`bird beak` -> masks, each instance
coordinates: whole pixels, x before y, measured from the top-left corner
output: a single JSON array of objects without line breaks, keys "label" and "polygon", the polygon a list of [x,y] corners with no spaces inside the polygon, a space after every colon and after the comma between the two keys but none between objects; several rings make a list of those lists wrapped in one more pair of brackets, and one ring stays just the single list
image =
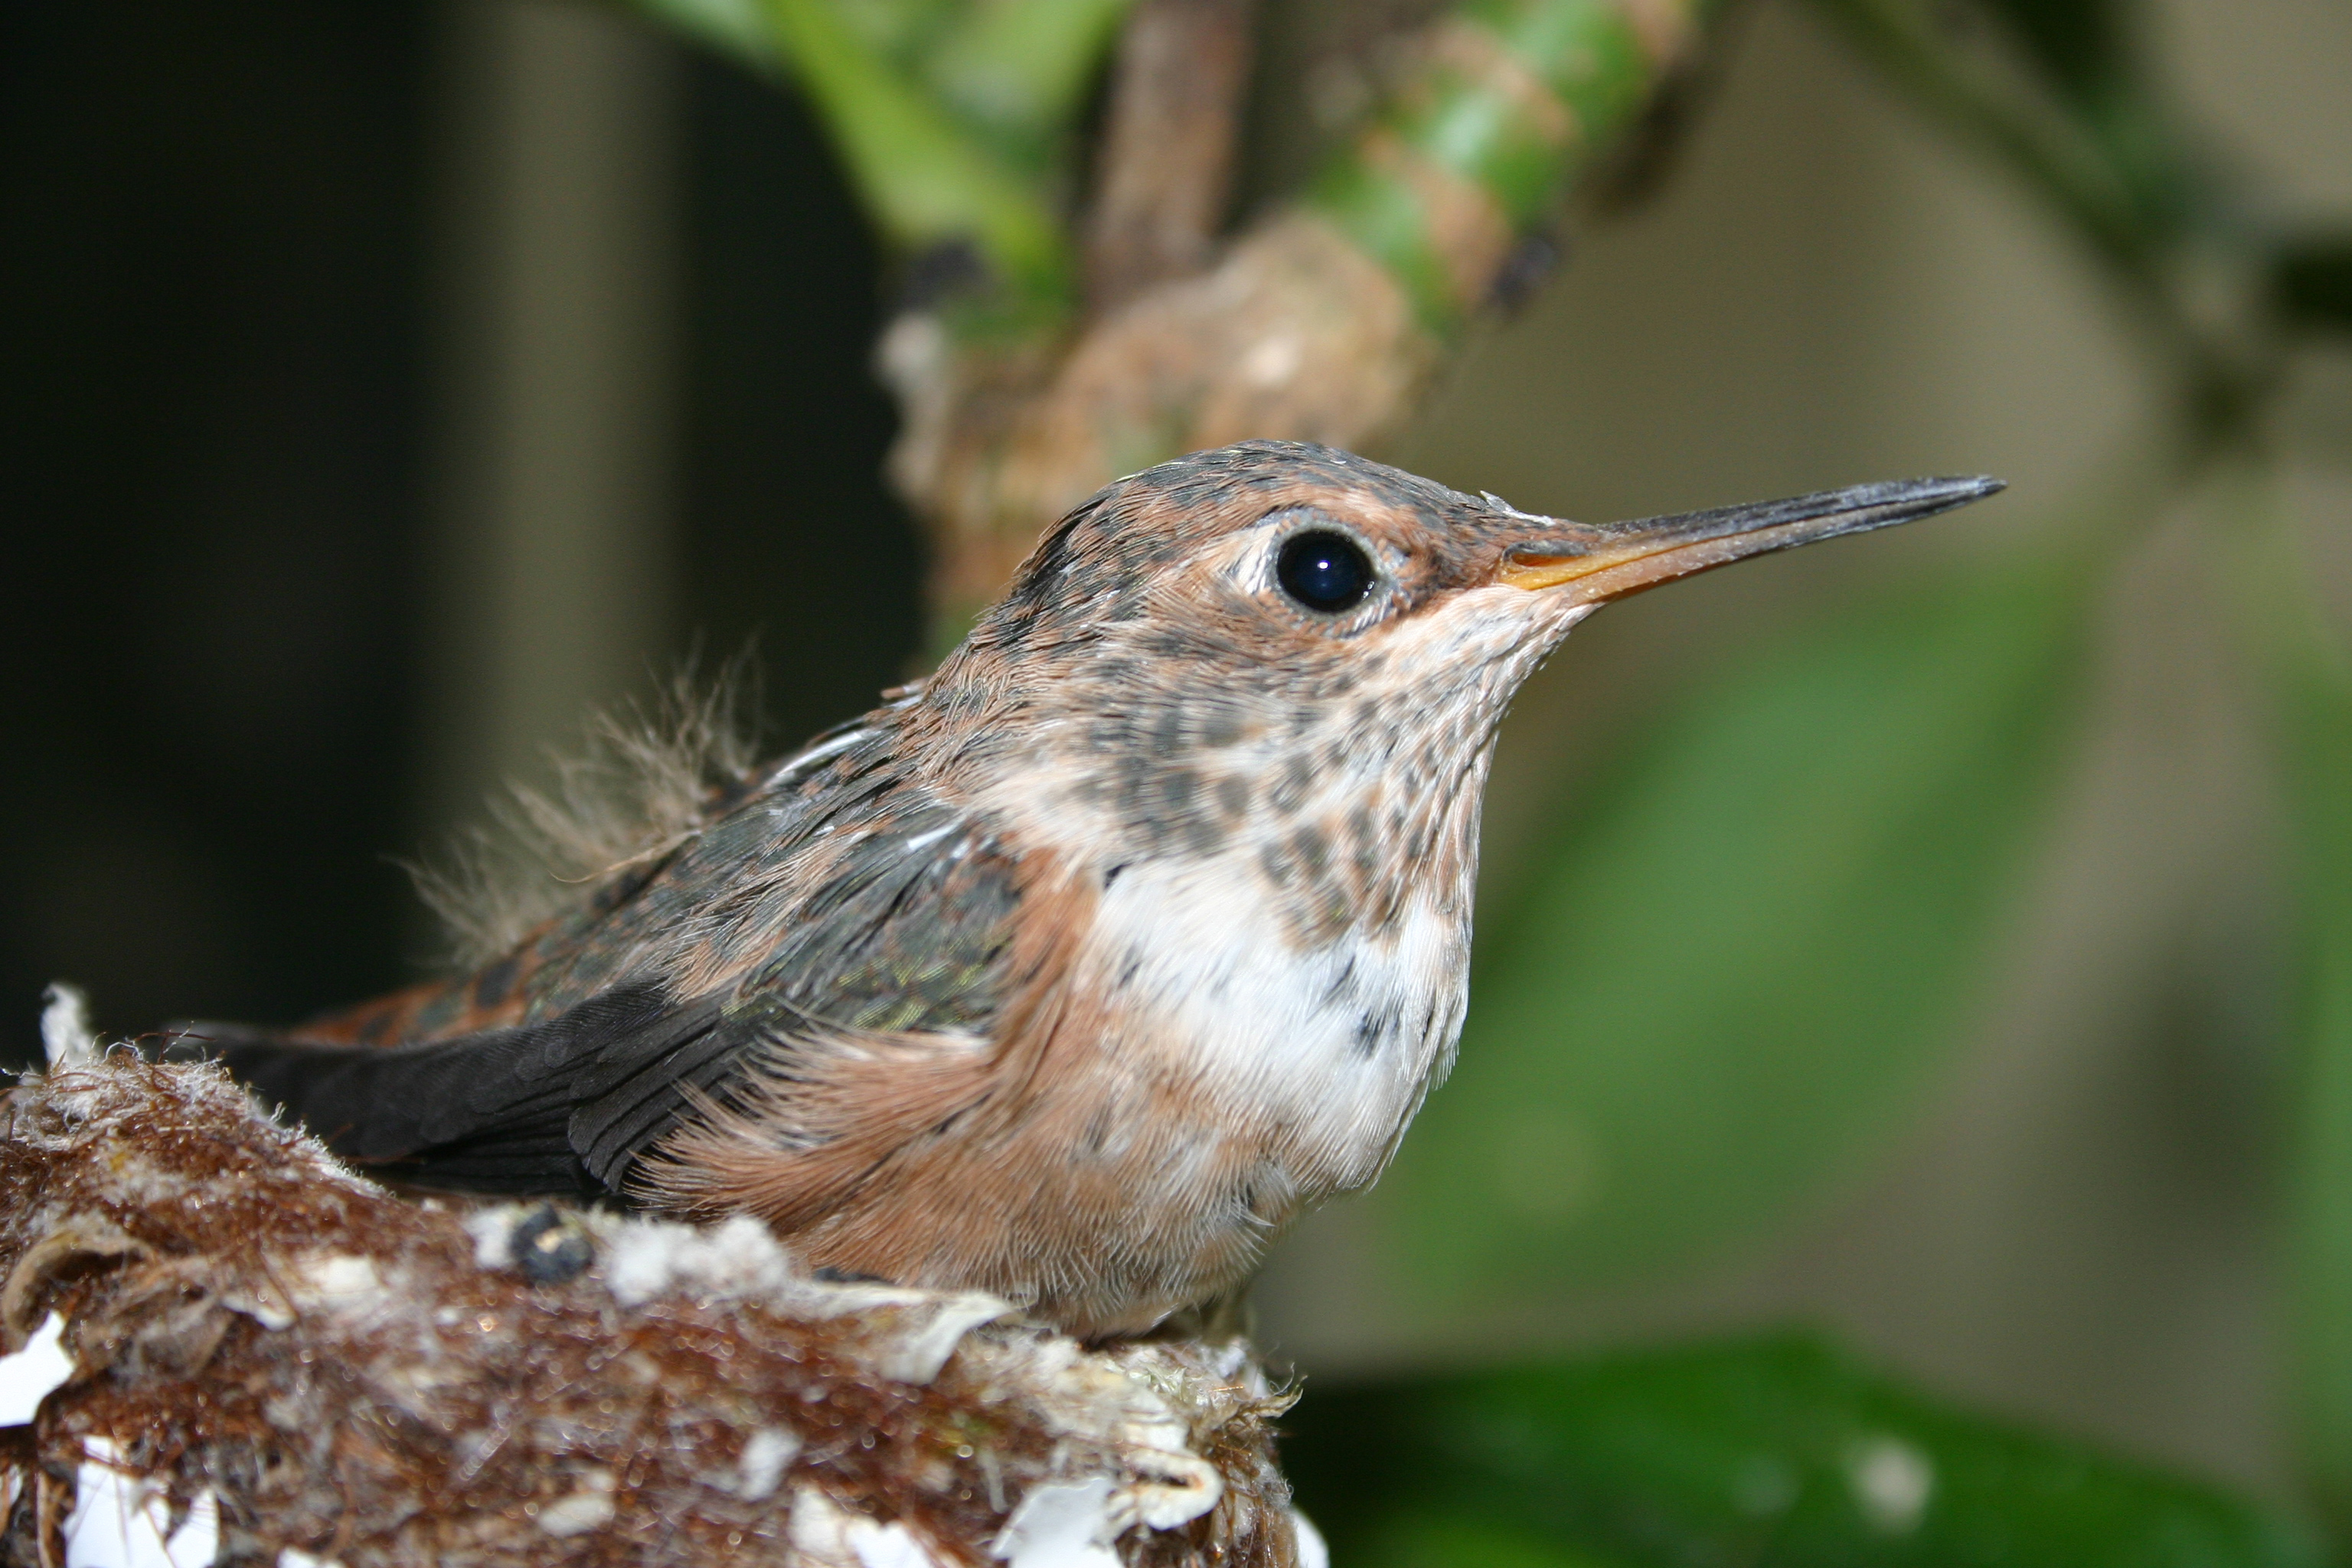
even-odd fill
[{"label": "bird beak", "polygon": [[1557,522],[1550,531],[1510,546],[1497,569],[1496,581],[1530,591],[1567,586],[1577,603],[1601,603],[1751,556],[1917,520],[1981,499],[2005,488],[2003,481],[1977,476],[1879,482],[1779,500],[1597,526]]}]

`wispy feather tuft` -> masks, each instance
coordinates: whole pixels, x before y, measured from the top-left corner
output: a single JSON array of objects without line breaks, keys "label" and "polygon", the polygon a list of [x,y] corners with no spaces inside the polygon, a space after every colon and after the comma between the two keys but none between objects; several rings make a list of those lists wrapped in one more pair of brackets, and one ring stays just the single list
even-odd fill
[{"label": "wispy feather tuft", "polygon": [[515,784],[490,804],[491,823],[465,832],[443,861],[407,866],[419,893],[449,931],[457,962],[469,967],[509,952],[530,930],[575,904],[605,878],[666,854],[701,830],[714,807],[746,779],[758,758],[754,683],[749,660],[738,658],[706,682],[690,667],[678,672],[648,701],[635,700],[591,717],[577,752],[553,754],[554,780],[544,789]]}]

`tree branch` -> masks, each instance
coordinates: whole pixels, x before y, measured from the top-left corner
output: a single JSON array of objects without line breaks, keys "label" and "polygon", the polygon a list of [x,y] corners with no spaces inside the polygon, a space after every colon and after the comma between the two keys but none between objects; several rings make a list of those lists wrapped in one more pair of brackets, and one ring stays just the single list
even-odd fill
[{"label": "tree branch", "polygon": [[1150,286],[1196,272],[1208,261],[1229,200],[1239,120],[1254,53],[1255,0],[1144,0],[1130,15],[1120,43],[1097,160],[1097,193],[1087,217],[1082,249],[1082,279],[1087,306],[1099,316]]}]

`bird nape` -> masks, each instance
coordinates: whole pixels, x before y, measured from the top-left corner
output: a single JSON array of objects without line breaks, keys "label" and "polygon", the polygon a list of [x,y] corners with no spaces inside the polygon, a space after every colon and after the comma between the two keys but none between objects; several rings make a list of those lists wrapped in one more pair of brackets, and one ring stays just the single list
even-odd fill
[{"label": "bird nape", "polygon": [[767,1220],[809,1265],[923,1286],[985,1289],[1085,1335],[1138,1332],[1234,1286],[1302,1205],[1371,1182],[1451,1058],[1464,1013],[1480,802],[1497,724],[1511,696],[1574,625],[1609,600],[1748,556],[1926,517],[1999,489],[1982,478],[1874,484],[1761,504],[1600,526],[1536,516],[1321,446],[1255,441],[1185,458],[1115,482],[1047,531],[1007,593],[931,677],[782,761],[730,777],[657,852],[623,861],[478,970],[278,1031],[182,1025],[168,1049],[214,1057],[352,1160],[398,1181],[498,1193],[564,1193],[698,1215],[746,1210]]}]

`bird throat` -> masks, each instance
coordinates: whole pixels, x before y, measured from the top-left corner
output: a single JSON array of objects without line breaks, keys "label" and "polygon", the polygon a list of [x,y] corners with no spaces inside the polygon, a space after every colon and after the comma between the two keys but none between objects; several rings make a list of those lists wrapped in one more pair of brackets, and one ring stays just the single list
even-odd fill
[{"label": "bird throat", "polygon": [[1121,660],[1099,685],[1082,668],[1030,698],[1013,725],[1027,741],[972,803],[1023,844],[1040,845],[1092,886],[1095,911],[1072,981],[1139,1031],[1129,1048],[1160,1057],[1219,1123],[1265,1122],[1284,1184],[1307,1202],[1374,1179],[1423,1098],[1449,1068],[1465,1011],[1481,805],[1498,722],[1512,693],[1559,637],[1531,633],[1524,615],[1482,616],[1468,609],[1324,666],[1207,671],[1174,668],[1146,680]]}]

